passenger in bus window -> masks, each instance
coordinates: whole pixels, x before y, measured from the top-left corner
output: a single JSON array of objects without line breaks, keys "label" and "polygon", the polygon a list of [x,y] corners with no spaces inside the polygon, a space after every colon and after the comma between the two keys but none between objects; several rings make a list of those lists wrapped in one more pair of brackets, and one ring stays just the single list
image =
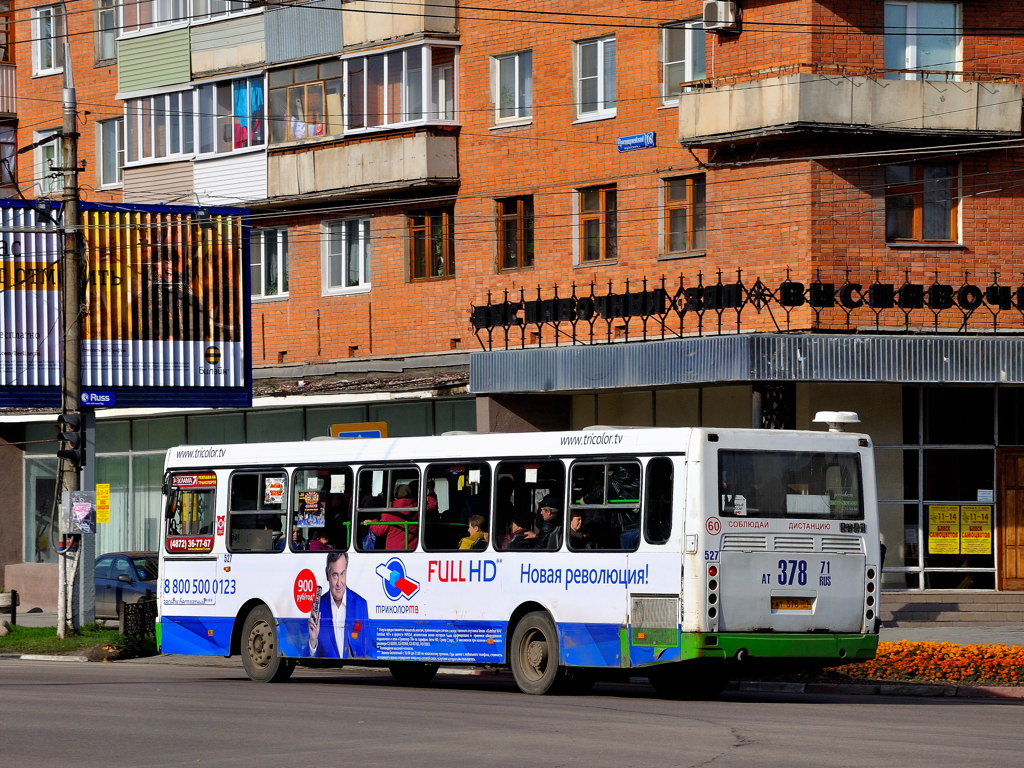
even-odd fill
[{"label": "passenger in bus window", "polygon": [[520,517],[515,517],[510,521],[509,530],[502,539],[500,543],[500,549],[504,550],[511,549],[524,549],[532,547],[532,543],[531,538],[536,535],[529,529],[529,522]]},{"label": "passenger in bus window", "polygon": [[303,535],[300,526],[292,525],[292,551],[303,551],[309,549],[309,544]]},{"label": "passenger in bus window", "polygon": [[308,547],[309,551],[328,551],[334,548],[330,543],[330,540],[326,531],[324,528],[316,528],[311,530],[311,534]]},{"label": "passenger in bus window", "polygon": [[418,526],[414,524],[418,516],[418,510],[410,486],[406,484],[400,484],[395,489],[394,500],[391,505],[392,509],[382,514],[379,519],[365,520],[363,521],[376,536],[384,539],[384,549],[394,551],[410,551],[416,548],[418,541]]},{"label": "passenger in bus window", "polygon": [[568,536],[569,548],[573,550],[590,549],[594,549],[596,544],[589,529],[585,526],[583,514],[581,510],[575,509],[570,511]]},{"label": "passenger in bus window", "polygon": [[285,538],[282,529],[281,517],[275,516],[265,523],[265,529],[272,531],[271,540],[271,546],[274,551],[282,551],[285,546]]},{"label": "passenger in bus window", "polygon": [[329,588],[312,610],[308,623],[309,636],[308,655],[312,657],[329,658],[370,658],[373,642],[368,621],[368,607],[365,599],[353,591],[347,589],[347,577],[348,555],[344,552],[332,552],[327,555],[326,574]]},{"label": "passenger in bus window", "polygon": [[561,505],[558,499],[550,494],[541,501],[539,508],[539,514],[540,520],[537,532],[533,538],[533,548],[545,550],[556,550],[560,547],[562,526]]},{"label": "passenger in bus window", "polygon": [[[469,518],[468,525],[468,535],[460,540],[459,545],[459,550],[465,550],[485,548],[488,538],[488,534],[483,529],[485,521],[484,517],[479,515],[475,515]],[[482,542],[483,546],[477,546]]]}]

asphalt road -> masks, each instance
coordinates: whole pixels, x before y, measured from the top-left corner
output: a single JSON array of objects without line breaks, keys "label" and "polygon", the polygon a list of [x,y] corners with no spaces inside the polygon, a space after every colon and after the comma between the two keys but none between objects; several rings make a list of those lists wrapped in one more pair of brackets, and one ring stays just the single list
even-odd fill
[{"label": "asphalt road", "polygon": [[97,664],[0,659],[0,766],[77,766],[162,768],[166,766],[270,766],[421,768],[460,766],[602,767],[679,766],[820,768],[824,766],[1003,766],[1019,764],[1023,743],[1020,704],[977,700],[730,693],[714,702],[673,702],[655,698],[649,686],[637,684],[599,685],[591,695],[580,697],[531,697],[516,692],[510,680],[484,676],[440,676],[431,687],[420,689],[398,687],[386,673],[328,670],[298,670],[290,683],[266,686],[247,681],[240,668],[128,662]]}]

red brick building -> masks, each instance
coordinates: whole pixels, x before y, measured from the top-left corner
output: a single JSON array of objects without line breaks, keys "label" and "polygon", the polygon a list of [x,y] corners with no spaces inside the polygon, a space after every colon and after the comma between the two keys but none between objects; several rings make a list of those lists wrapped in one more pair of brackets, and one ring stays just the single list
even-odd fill
[{"label": "red brick building", "polygon": [[[248,7],[156,1],[67,8],[81,125],[84,196],[95,200],[239,206],[252,209],[252,359],[260,397],[254,412],[167,422],[168,436],[124,448],[133,463],[177,440],[310,437],[331,421],[391,418],[397,433],[568,427],[595,423],[809,427],[817,409],[857,409],[878,448],[889,590],[1019,590],[1024,584],[1015,473],[1024,441],[1021,348],[1024,266],[1019,230],[1022,47],[1013,35],[1024,14],[1007,0],[915,1],[773,0],[459,5],[452,0],[415,3],[402,13],[370,0]],[[15,2],[13,11],[17,89],[17,147],[26,147],[59,122],[61,70],[46,47],[61,6]],[[988,506],[991,520],[989,553],[929,554],[929,510],[939,506]],[[45,178],[43,147],[17,160],[21,188]],[[375,377],[357,397],[322,382]],[[33,461],[14,483],[33,509]],[[25,512],[24,554],[31,561],[32,526]],[[147,544],[126,529],[124,542]]]}]

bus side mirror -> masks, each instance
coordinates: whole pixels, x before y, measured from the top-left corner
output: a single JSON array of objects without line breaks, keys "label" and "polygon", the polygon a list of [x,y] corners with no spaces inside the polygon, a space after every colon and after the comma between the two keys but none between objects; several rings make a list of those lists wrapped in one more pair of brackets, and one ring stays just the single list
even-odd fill
[{"label": "bus side mirror", "polygon": [[164,515],[165,519],[169,520],[174,518],[176,516],[177,502],[177,489],[171,488],[167,496],[167,501],[165,506]]}]

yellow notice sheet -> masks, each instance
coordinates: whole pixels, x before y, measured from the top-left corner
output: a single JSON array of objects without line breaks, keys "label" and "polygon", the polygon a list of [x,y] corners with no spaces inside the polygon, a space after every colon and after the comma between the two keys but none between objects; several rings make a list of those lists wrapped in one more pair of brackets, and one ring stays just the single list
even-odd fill
[{"label": "yellow notice sheet", "polygon": [[965,505],[961,507],[960,526],[961,552],[965,554],[974,554],[987,555],[992,554],[992,507],[988,505]]},{"label": "yellow notice sheet", "polygon": [[960,505],[928,505],[928,554],[960,554]]}]

